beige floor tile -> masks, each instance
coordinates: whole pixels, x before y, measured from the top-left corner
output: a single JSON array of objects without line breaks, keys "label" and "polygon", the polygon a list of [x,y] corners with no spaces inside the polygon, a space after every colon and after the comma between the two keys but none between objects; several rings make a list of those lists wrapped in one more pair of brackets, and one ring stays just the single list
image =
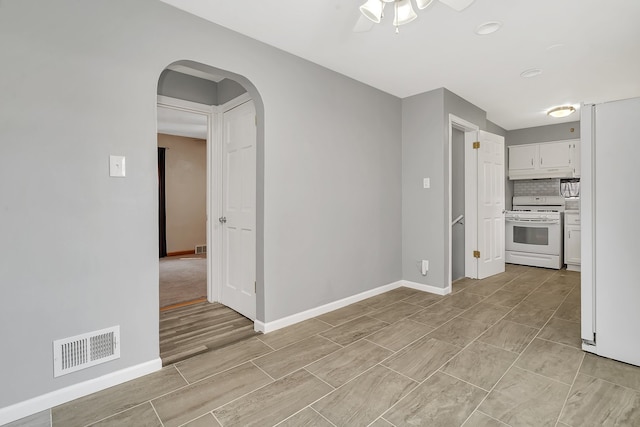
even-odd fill
[{"label": "beige floor tile", "polygon": [[468,292],[460,292],[450,296],[442,302],[443,305],[447,305],[466,310],[474,306],[485,299],[485,296],[472,293]]},{"label": "beige floor tile", "polygon": [[494,418],[513,426],[554,426],[560,413],[566,396],[569,390],[568,386],[535,374],[514,367],[509,370],[478,409]]},{"label": "beige floor tile", "polygon": [[3,425],[3,427],[50,427],[51,423],[51,410],[46,410]]},{"label": "beige floor tile", "polygon": [[185,379],[191,383],[226,370],[255,358],[269,353],[273,351],[272,349],[256,338],[251,338],[232,345],[196,356],[179,363],[175,365]]},{"label": "beige floor tile", "polygon": [[187,384],[175,367],[169,366],[157,372],[84,397],[59,406],[52,409],[52,419],[53,425],[67,427],[84,426],[138,405],[144,402],[182,387]]},{"label": "beige floor tile", "polygon": [[394,303],[386,307],[371,313],[368,316],[378,319],[390,324],[412,315],[423,309],[423,307],[406,302],[400,301],[401,302]]},{"label": "beige floor tile", "polygon": [[458,352],[462,349],[460,347],[426,336],[413,343],[382,363],[384,365],[417,381],[422,381],[438,369]]},{"label": "beige floor tile", "polygon": [[511,282],[507,283],[502,289],[507,291],[514,292],[520,292],[529,294],[535,290],[540,287],[540,283],[536,282],[524,281],[520,281],[517,279]]},{"label": "beige floor tile", "polygon": [[488,327],[486,324],[476,322],[459,317],[458,317],[451,320],[445,324],[439,327],[429,334],[428,337],[435,338],[463,348],[482,334]]},{"label": "beige floor tile", "polygon": [[556,310],[562,303],[567,295],[561,295],[557,293],[553,292],[545,292],[537,290],[532,293],[528,295],[524,301],[528,304],[536,306],[543,309],[552,310]]},{"label": "beige floor tile", "polygon": [[406,287],[403,286],[392,290],[386,293],[396,296],[398,296],[404,300],[405,300],[412,297],[419,296],[425,294],[425,292],[423,291]]},{"label": "beige floor tile", "polygon": [[505,424],[490,417],[489,416],[478,411],[475,411],[467,421],[463,425],[463,427],[504,427]]},{"label": "beige floor tile", "polygon": [[551,318],[545,327],[543,328],[538,337],[544,339],[571,346],[580,349],[582,345],[580,323],[567,321],[561,319]]},{"label": "beige floor tile", "polygon": [[380,418],[376,420],[376,421],[369,425],[369,427],[394,427],[392,424],[382,418]]},{"label": "beige floor tile", "polygon": [[336,326],[364,315],[374,310],[375,309],[361,303],[356,303],[347,306],[316,317],[315,319],[322,321],[331,325]]},{"label": "beige floor tile", "polygon": [[184,425],[183,427],[220,427],[220,425],[213,415],[209,413],[192,421]]},{"label": "beige floor tile", "polygon": [[214,414],[223,426],[272,426],[294,414],[331,391],[332,388],[305,370],[301,370],[280,379],[273,383],[261,388],[214,411]]},{"label": "beige floor tile", "polygon": [[431,332],[434,328],[409,319],[403,319],[382,329],[366,338],[368,340],[393,351],[397,351],[420,338]]},{"label": "beige floor tile", "polygon": [[359,302],[359,304],[369,307],[372,310],[378,310],[392,304],[400,301],[409,296],[406,292],[392,290],[391,291],[368,298]]},{"label": "beige floor tile", "polygon": [[482,323],[486,325],[493,325],[509,312],[511,308],[491,304],[484,302],[480,302],[480,303],[460,314],[460,317],[470,320]]},{"label": "beige floor tile", "polygon": [[640,392],[636,391],[585,375],[579,374],[573,386],[561,417],[561,421],[572,426],[588,427],[613,426],[640,426]]},{"label": "beige floor tile", "polygon": [[568,346],[540,339],[534,339],[523,353],[516,363],[516,366],[564,383],[571,385],[581,364],[584,354],[582,351]]},{"label": "beige floor tile", "polygon": [[162,424],[159,419],[150,403],[149,402],[112,416],[101,421],[91,425],[93,427],[117,427],[121,426],[152,427],[162,427]]},{"label": "beige floor tile", "polygon": [[337,426],[366,426],[375,420],[388,409],[411,391],[417,384],[404,376],[378,365],[312,405],[314,409]]},{"label": "beige floor tile", "polygon": [[476,279],[466,278],[462,278],[457,280],[452,283],[452,293],[457,293],[470,287],[475,285],[480,282]]},{"label": "beige floor tile", "polygon": [[443,373],[438,372],[428,379],[394,407],[384,414],[384,418],[396,426],[459,426],[467,419],[486,395],[485,391]]},{"label": "beige floor tile", "polygon": [[450,296],[443,296],[435,294],[429,293],[424,292],[424,293],[410,297],[410,298],[405,299],[405,301],[415,305],[418,305],[422,307],[428,307],[432,305],[442,301],[448,298]]},{"label": "beige floor tile", "polygon": [[338,387],[377,364],[391,355],[393,352],[366,340],[361,340],[337,351],[306,367],[306,369],[334,387]]},{"label": "beige floor tile", "polygon": [[297,342],[288,346],[253,360],[255,364],[266,372],[271,376],[276,379],[293,372],[341,348],[340,346],[325,338],[316,335],[302,341]]},{"label": "beige floor tile", "polygon": [[503,287],[506,284],[502,282],[486,282],[480,281],[476,285],[468,287],[467,292],[487,297]]},{"label": "beige floor tile", "polygon": [[326,331],[319,335],[343,346],[348,345],[379,330],[388,325],[388,323],[382,321],[368,316],[362,316],[362,317],[355,319]]},{"label": "beige floor tile", "polygon": [[278,425],[278,427],[332,427],[333,425],[314,410],[308,407],[287,419]]},{"label": "beige floor tile", "polygon": [[581,319],[581,306],[580,302],[566,301],[562,304],[561,304],[554,316],[556,318],[580,323]]},{"label": "beige floor tile", "polygon": [[554,310],[547,310],[524,302],[519,304],[511,311],[506,315],[504,319],[517,323],[536,328],[538,329],[543,327],[550,317],[554,314]]},{"label": "beige floor tile", "polygon": [[588,353],[586,353],[585,358],[580,370],[580,373],[584,374],[640,391],[640,367],[635,366],[602,357]]},{"label": "beige floor tile", "polygon": [[538,332],[538,329],[533,328],[504,320],[501,320],[485,332],[478,340],[512,352],[521,353],[531,341]]},{"label": "beige floor tile", "polygon": [[327,323],[314,319],[310,319],[266,334],[259,335],[258,339],[275,349],[279,349],[299,341],[303,340],[326,330],[331,327]]},{"label": "beige floor tile", "polygon": [[165,427],[174,427],[201,416],[239,397],[273,381],[263,372],[251,363],[248,362],[244,364],[200,381],[154,400],[152,402]]},{"label": "beige floor tile", "polygon": [[435,328],[443,324],[465,311],[459,308],[444,305],[440,302],[431,306],[430,306],[410,317],[410,319],[433,327]]},{"label": "beige floor tile", "polygon": [[511,366],[518,356],[518,354],[504,350],[477,341],[472,343],[443,367],[442,371],[486,390],[490,390]]},{"label": "beige floor tile", "polygon": [[485,301],[487,303],[508,307],[514,307],[522,301],[525,297],[526,293],[519,291],[514,292],[505,290],[498,290],[493,294],[488,297]]}]

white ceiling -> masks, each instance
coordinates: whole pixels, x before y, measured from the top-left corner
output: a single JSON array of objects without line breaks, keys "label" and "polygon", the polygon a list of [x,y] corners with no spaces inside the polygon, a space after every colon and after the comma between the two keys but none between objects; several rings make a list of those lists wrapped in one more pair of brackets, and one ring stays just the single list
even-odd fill
[{"label": "white ceiling", "polygon": [[[580,102],[601,102],[640,96],[640,0],[478,0],[462,12],[457,12],[436,1],[425,10],[416,10],[418,18],[395,33],[391,22],[394,14],[389,10],[383,21],[368,32],[356,33],[352,31],[360,13],[358,8],[365,0],[286,0],[268,1],[246,0],[161,0],[166,3],[311,61],[402,98],[441,87],[445,87],[486,111],[490,120],[508,130],[579,120],[578,113],[563,119],[552,119],[544,113],[553,106],[568,104],[578,107]],[[502,21],[503,28],[494,34],[479,36],[474,33],[476,26],[488,21]],[[537,67],[543,71],[540,76],[529,79],[520,78],[520,72]]]}]

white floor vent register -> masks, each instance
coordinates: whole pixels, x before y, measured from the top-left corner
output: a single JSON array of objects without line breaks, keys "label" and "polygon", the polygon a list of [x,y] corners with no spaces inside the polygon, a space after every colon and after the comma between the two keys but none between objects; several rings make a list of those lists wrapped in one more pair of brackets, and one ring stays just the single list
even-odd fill
[{"label": "white floor vent register", "polygon": [[99,364],[116,359],[120,358],[120,330],[118,325],[113,327],[108,328],[63,339],[54,341],[54,377],[56,377]]},{"label": "white floor vent register", "polygon": [[206,245],[196,245],[195,248],[195,254],[205,254],[207,253],[206,249]]}]

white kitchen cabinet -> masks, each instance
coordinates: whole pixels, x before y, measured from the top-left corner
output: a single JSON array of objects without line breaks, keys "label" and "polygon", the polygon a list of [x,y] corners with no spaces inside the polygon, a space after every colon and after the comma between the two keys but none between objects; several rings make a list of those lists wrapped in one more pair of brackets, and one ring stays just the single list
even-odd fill
[{"label": "white kitchen cabinet", "polygon": [[528,145],[518,145],[509,147],[509,174],[512,171],[533,171],[536,167],[538,154],[536,145],[526,144]]},{"label": "white kitchen cabinet", "polygon": [[579,140],[567,140],[561,141],[509,146],[509,165],[508,174],[510,180],[527,179],[556,178],[572,178],[576,177],[576,166],[579,172]]},{"label": "white kitchen cabinet", "polygon": [[575,141],[571,142],[572,146],[572,152],[571,163],[574,169],[574,177],[578,179],[581,175],[581,161],[580,144],[580,140]]},{"label": "white kitchen cabinet", "polygon": [[564,245],[564,261],[567,265],[567,270],[576,271],[580,271],[581,259],[581,251],[580,247],[581,243],[581,235],[580,216],[579,212],[572,212],[568,211],[565,212]]}]

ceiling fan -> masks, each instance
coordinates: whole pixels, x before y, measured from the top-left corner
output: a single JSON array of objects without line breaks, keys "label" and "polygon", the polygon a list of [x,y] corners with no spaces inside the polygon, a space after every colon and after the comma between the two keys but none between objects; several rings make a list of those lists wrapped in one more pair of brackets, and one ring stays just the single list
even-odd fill
[{"label": "ceiling fan", "polygon": [[[384,15],[383,11],[387,3],[391,3],[395,13],[393,24],[396,28],[396,34],[398,31],[398,26],[409,23],[418,17],[414,10],[412,5],[411,0],[367,0],[364,4],[360,6],[361,15],[354,28],[354,32],[364,32],[368,31],[372,28],[374,23],[380,23]],[[476,0],[437,0],[444,4],[459,12],[471,5]],[[425,9],[435,0],[416,0],[416,4],[419,9]]]}]

